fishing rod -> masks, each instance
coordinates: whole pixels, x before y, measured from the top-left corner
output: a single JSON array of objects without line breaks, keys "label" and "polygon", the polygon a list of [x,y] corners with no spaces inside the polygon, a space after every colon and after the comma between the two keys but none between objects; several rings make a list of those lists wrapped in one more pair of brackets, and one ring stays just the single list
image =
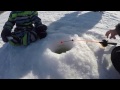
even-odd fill
[{"label": "fishing rod", "polygon": [[109,45],[107,44],[113,45],[117,45],[117,43],[109,42],[106,40],[102,40],[102,42],[98,42],[104,47],[107,47]]},{"label": "fishing rod", "polygon": [[[116,70],[120,73],[120,46],[118,46],[114,48],[111,53],[111,59],[112,63]],[[103,40],[99,42],[98,41],[84,40],[74,40],[77,41],[83,41],[87,42],[100,43],[103,47],[107,47],[109,45],[117,45],[117,43],[112,42],[108,42],[108,40],[104,40],[106,39]],[[73,38],[72,40],[62,41],[61,42],[62,45],[65,41],[65,44],[67,42],[74,41]]]},{"label": "fishing rod", "polygon": [[[110,43],[110,45],[117,45],[117,43],[109,42],[108,41],[104,39],[104,40],[101,41],[101,42],[89,40],[76,40],[79,41],[89,42],[100,43],[103,47],[107,47]],[[60,42],[61,44],[72,41],[76,41],[72,39],[70,40],[62,41]]]}]

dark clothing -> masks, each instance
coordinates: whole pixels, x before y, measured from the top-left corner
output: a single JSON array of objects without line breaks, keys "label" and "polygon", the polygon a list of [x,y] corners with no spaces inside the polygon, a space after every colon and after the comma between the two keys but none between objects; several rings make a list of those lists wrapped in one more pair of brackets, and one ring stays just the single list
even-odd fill
[{"label": "dark clothing", "polygon": [[[46,34],[47,26],[42,24],[41,20],[38,16],[38,12],[36,11],[12,11],[9,16],[8,20],[3,27],[3,32],[2,30],[1,36],[4,42],[7,42],[10,41],[6,38],[12,35],[11,32],[12,34],[12,30],[15,24],[16,26],[16,27],[13,32],[13,33],[16,32],[14,33],[21,31],[19,32],[24,32],[28,31],[26,32],[30,31],[28,32],[34,31],[40,39],[44,37],[46,37],[47,33]],[[26,35],[29,36],[31,35]]]},{"label": "dark clothing", "polygon": [[10,14],[8,21],[6,22],[3,28],[11,31],[14,25],[16,24],[16,27],[19,28],[23,29],[28,28],[34,27],[33,26],[34,23],[35,27],[39,27],[37,26],[42,25],[41,19],[38,17],[38,12],[36,11],[12,11]]},{"label": "dark clothing", "polygon": [[120,23],[118,24],[117,24],[115,29],[120,37]]}]

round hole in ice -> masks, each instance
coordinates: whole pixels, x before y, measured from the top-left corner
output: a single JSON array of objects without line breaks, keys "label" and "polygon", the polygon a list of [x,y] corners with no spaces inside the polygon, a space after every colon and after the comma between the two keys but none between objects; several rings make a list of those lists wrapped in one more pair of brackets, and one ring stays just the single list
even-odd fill
[{"label": "round hole in ice", "polygon": [[65,42],[67,43],[53,45],[53,48],[52,46],[51,51],[53,51],[55,53],[59,54],[66,53],[66,52],[71,50],[73,47],[73,42]]},{"label": "round hole in ice", "polygon": [[55,53],[59,54],[64,53],[72,49],[70,48],[72,47],[69,47],[64,45],[62,46],[61,46],[57,48],[56,47]]},{"label": "round hole in ice", "polygon": [[55,34],[51,35],[51,39],[49,39],[50,41],[47,45],[47,47],[50,51],[54,53],[59,54],[65,53],[71,50],[74,46],[74,41],[72,41],[73,37],[70,35],[65,34],[61,33],[57,34]]}]

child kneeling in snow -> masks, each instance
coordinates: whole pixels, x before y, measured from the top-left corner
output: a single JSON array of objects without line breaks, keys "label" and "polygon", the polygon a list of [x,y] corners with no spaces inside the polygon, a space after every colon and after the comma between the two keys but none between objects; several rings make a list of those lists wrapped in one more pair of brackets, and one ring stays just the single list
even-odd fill
[{"label": "child kneeling in snow", "polygon": [[[43,24],[42,24],[41,20],[38,16],[38,12],[36,11],[12,11],[9,16],[9,18],[7,22],[5,24],[2,31],[1,35],[2,39],[4,42],[8,42],[13,45],[28,45],[33,42],[34,42],[39,39],[45,38],[47,35],[47,31],[46,33],[47,27],[47,26]],[[16,27],[12,33],[12,30],[13,28],[16,23]]]}]

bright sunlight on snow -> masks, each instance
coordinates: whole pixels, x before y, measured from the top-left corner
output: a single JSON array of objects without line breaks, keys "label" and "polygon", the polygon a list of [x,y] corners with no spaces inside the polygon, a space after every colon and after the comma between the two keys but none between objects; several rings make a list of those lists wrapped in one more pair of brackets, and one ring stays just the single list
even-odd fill
[{"label": "bright sunlight on snow", "polygon": [[[22,46],[17,46],[19,47],[12,46],[8,43],[5,44],[0,37],[0,78],[3,79],[120,79],[120,74],[116,71],[111,62],[110,57],[111,52],[114,47],[115,46],[110,45],[104,48],[100,44],[95,42],[103,41],[101,40],[106,39],[105,34],[107,30],[114,28],[116,24],[120,23],[120,12],[118,11],[107,11],[103,13],[88,11],[37,11],[39,12],[39,16],[42,20],[42,22],[48,26],[48,35],[45,39],[39,40],[34,43],[33,43],[26,47]],[[3,26],[7,20],[10,13],[10,11],[8,11],[1,14],[0,15],[0,33],[2,32]],[[120,43],[120,37],[116,37],[118,38],[115,40],[108,40],[115,42]]]}]

